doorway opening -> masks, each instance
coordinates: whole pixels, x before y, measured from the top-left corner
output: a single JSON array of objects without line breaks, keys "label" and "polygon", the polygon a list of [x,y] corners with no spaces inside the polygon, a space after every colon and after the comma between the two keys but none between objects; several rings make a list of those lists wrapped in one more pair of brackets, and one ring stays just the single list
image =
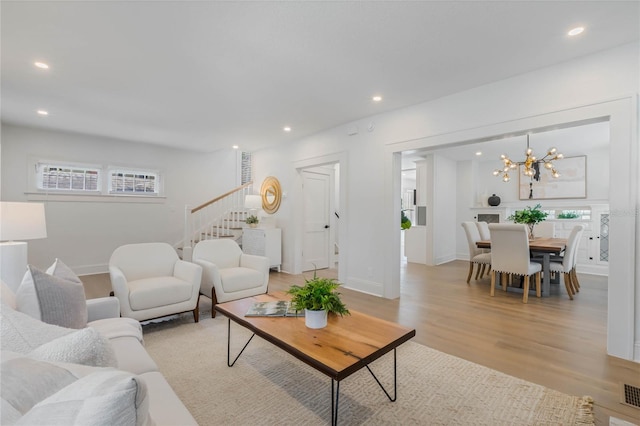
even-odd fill
[{"label": "doorway opening", "polygon": [[312,271],[324,269],[338,269],[339,265],[338,260],[340,252],[339,236],[340,222],[340,166],[339,161],[327,164],[301,169],[302,191],[302,272]]}]

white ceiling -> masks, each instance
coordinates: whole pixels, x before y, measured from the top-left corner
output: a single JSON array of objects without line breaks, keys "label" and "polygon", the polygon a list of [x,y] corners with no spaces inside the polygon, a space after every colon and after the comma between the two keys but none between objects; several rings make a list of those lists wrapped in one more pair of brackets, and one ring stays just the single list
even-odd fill
[{"label": "white ceiling", "polygon": [[[1,2],[1,91],[3,122],[79,132],[211,152],[235,144],[248,151],[297,139],[363,117],[419,103],[640,39],[640,2],[601,1],[331,2],[85,1]],[[584,34],[570,39],[565,33],[577,24],[586,26]],[[48,62],[51,69],[44,71],[33,67],[34,60]],[[370,101],[375,93],[385,97],[381,104]],[[47,117],[36,115],[38,108],[50,111]],[[288,134],[281,130],[286,124],[294,129]]]}]

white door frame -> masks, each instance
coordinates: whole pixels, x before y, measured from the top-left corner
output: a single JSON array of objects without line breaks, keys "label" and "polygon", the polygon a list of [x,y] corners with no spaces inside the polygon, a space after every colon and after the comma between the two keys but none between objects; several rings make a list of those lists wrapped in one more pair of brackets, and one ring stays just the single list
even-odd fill
[{"label": "white door frame", "polygon": [[303,207],[302,178],[301,171],[308,168],[338,163],[340,168],[339,181],[340,226],[338,228],[340,247],[338,258],[338,282],[347,283],[348,260],[349,245],[347,236],[349,212],[348,205],[348,192],[346,179],[342,176],[348,176],[347,151],[336,152],[336,153],[298,160],[293,162],[294,175],[292,180],[293,184],[291,197],[292,203],[293,231],[293,274],[300,274],[302,269],[303,225]]},{"label": "white door frame", "polygon": [[[400,152],[458,144],[509,133],[516,133],[528,129],[538,129],[604,118],[608,118],[610,123],[610,189],[609,203],[611,213],[610,234],[610,265],[608,293],[607,354],[626,359],[640,361],[640,339],[636,340],[636,316],[635,307],[640,295],[636,295],[635,288],[640,279],[640,263],[636,261],[636,241],[640,241],[640,218],[638,214],[638,199],[640,195],[638,168],[640,164],[640,153],[638,147],[638,94],[618,98],[488,125],[475,128],[389,144],[385,146],[385,171],[390,178],[385,181],[386,212],[383,230],[388,241],[399,241],[386,247],[389,259],[399,259],[400,253],[398,223],[400,219],[399,207],[400,187],[398,180],[401,173]],[[386,269],[385,279],[386,287],[391,286],[385,293],[399,294],[399,262],[391,262],[391,267]]]}]

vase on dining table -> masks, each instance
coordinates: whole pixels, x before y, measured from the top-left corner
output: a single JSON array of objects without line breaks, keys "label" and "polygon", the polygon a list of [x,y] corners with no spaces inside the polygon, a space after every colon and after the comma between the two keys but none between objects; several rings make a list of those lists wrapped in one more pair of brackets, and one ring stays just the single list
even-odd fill
[{"label": "vase on dining table", "polygon": [[528,225],[527,223],[528,229],[528,236],[529,240],[533,240],[534,238],[534,229],[535,223],[529,223]]}]

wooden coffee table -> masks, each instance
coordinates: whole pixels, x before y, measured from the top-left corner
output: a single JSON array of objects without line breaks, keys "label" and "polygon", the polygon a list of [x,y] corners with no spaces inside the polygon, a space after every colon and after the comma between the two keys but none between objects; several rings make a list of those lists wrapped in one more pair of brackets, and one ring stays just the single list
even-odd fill
[{"label": "wooden coffee table", "polygon": [[[256,334],[331,378],[332,425],[337,425],[340,382],[363,367],[367,368],[373,377],[390,401],[395,402],[397,395],[397,366],[396,347],[415,336],[415,330],[357,312],[351,310],[351,315],[342,317],[329,314],[328,326],[322,329],[310,329],[305,326],[304,317],[244,317],[247,311],[254,302],[289,299],[284,293],[262,295],[215,305],[215,309],[228,318],[228,339],[227,364],[231,368]],[[394,356],[393,396],[390,395],[369,367],[370,363],[393,350]],[[232,362],[230,353],[231,320],[248,329],[254,333]]]}]

